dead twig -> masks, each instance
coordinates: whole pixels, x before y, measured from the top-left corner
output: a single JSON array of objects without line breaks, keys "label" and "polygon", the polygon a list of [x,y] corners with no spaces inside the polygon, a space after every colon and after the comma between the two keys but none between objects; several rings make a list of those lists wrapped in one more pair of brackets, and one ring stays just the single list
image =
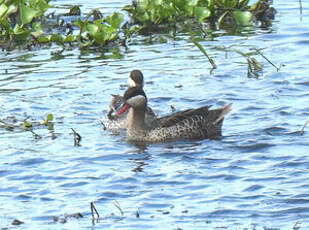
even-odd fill
[{"label": "dead twig", "polygon": [[24,222],[17,219],[14,219],[11,224],[14,225],[19,225],[24,224]]},{"label": "dead twig", "polygon": [[80,146],[80,142],[82,138],[73,128],[70,129],[73,131],[74,137],[74,146]]},{"label": "dead twig", "polygon": [[296,221],[292,229],[295,230],[301,229],[300,228],[300,226],[297,226],[301,224],[301,222],[300,221]]},{"label": "dead twig", "polygon": [[138,209],[136,212],[136,218],[140,218],[140,215]]},{"label": "dead twig", "polygon": [[302,2],[303,1],[299,0],[299,4],[300,14],[302,17]]},{"label": "dead twig", "polygon": [[[96,208],[95,207],[93,202],[90,202],[91,213],[92,215],[92,219],[93,223],[96,219],[99,219],[100,216]],[[98,218],[95,218],[94,213],[94,212],[96,213],[97,217]]]},{"label": "dead twig", "polygon": [[40,139],[43,138],[32,130],[29,131],[34,135],[35,140],[36,139]]},{"label": "dead twig", "polygon": [[113,205],[114,203],[114,205],[120,212],[123,217],[124,213],[123,212],[118,201],[114,200]]},{"label": "dead twig", "polygon": [[308,125],[309,121],[306,121],[302,128],[299,132],[299,134],[301,137],[304,133],[304,130],[307,125]]},{"label": "dead twig", "polygon": [[103,128],[103,130],[106,130],[107,129],[105,123],[104,125],[103,121],[99,120],[99,121],[101,124]]},{"label": "dead twig", "polygon": [[255,51],[269,63],[275,68],[276,68],[277,72],[279,71],[281,66],[279,67],[278,67],[274,64],[263,54],[258,50],[256,48]]}]

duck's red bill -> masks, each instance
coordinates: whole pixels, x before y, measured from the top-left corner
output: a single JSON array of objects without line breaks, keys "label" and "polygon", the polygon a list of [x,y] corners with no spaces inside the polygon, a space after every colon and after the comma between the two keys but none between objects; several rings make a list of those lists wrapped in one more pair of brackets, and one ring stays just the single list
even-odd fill
[{"label": "duck's red bill", "polygon": [[119,110],[115,112],[115,115],[120,115],[125,112],[125,111],[129,109],[130,105],[129,107],[129,104],[125,103]]}]

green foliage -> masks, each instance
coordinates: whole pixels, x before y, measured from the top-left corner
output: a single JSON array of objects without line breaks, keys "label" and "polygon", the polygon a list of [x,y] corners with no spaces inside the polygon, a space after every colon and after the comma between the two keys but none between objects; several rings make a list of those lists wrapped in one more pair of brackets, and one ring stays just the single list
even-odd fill
[{"label": "green foliage", "polygon": [[79,19],[74,23],[79,29],[79,33],[76,38],[79,44],[83,47],[93,45],[104,45],[117,39],[119,34],[121,24],[123,20],[123,15],[119,13],[113,13],[113,14],[104,18],[98,19],[92,22],[87,20],[88,19],[83,20]]},{"label": "green foliage", "polygon": [[[49,23],[47,30],[43,20],[47,9],[50,7],[49,0],[0,0],[0,46],[14,48],[20,45],[27,47],[38,44],[47,43],[56,43],[64,48],[68,42],[71,45],[78,44],[81,48],[92,46],[103,47],[116,41],[124,45],[126,44],[126,40],[135,33],[163,31],[162,29],[173,30],[173,37],[176,33],[176,29],[185,27],[190,30],[197,27],[202,28],[202,23],[209,23],[212,29],[215,26],[228,28],[233,27],[250,25],[253,19],[267,20],[267,17],[270,4],[268,0],[259,0],[255,3],[249,6],[249,0],[133,0],[132,4],[125,7],[124,8],[132,19],[131,22],[124,22],[124,16],[120,13],[116,12],[108,16],[103,16],[99,10],[94,10],[87,14],[86,17],[80,18],[81,11],[79,6],[72,6],[66,14],[57,15],[57,21],[52,28]],[[74,16],[72,21],[68,21],[66,16]]]},{"label": "green foliage", "polygon": [[[34,38],[36,43],[49,43],[53,42],[59,45],[64,46],[65,43],[70,43],[77,42],[82,47],[93,45],[97,45],[102,46],[114,41],[119,37],[120,28],[123,21],[123,15],[120,13],[114,13],[111,15],[104,18],[102,17],[93,21],[78,18],[73,24],[78,27],[78,35],[73,35],[72,32],[65,35],[57,33],[45,34],[44,33],[41,23],[41,18],[49,7],[49,0],[8,0],[6,1],[2,0],[0,6],[0,40],[3,40],[2,45],[6,43],[12,46],[17,42],[26,42]],[[67,14],[62,15],[64,16],[73,15],[81,15],[80,8],[77,6],[72,6]]]},{"label": "green foliage", "polygon": [[238,24],[242,25],[246,25],[250,24],[252,18],[252,14],[250,12],[246,11],[235,10],[234,12],[233,10],[233,17]]},{"label": "green foliage", "polygon": [[230,24],[247,25],[252,21],[252,14],[248,5],[249,0],[185,0],[187,1],[179,0],[139,0],[137,1],[133,1],[132,5],[125,6],[124,10],[128,11],[134,22],[145,26],[161,24],[172,22],[176,23],[177,22],[183,21],[194,18],[198,23],[209,22],[216,22],[220,25],[230,23]]},{"label": "green foliage", "polygon": [[195,7],[193,11],[195,13],[193,14],[196,19],[197,19],[199,23],[202,23],[206,19],[211,16],[211,11],[206,7]]},{"label": "green foliage", "polygon": [[8,1],[0,1],[0,39],[5,42],[11,42],[26,41],[33,37],[36,38],[42,34],[42,30],[41,23],[39,20],[43,15],[46,10],[50,7],[48,4],[49,0],[30,0],[28,1],[24,0],[12,0]]},{"label": "green foliage", "polygon": [[27,24],[31,22],[32,22],[33,19],[39,15],[39,11],[36,10],[30,7],[23,4],[21,4],[19,8],[20,12],[19,14],[21,23],[23,25]]},{"label": "green foliage", "polygon": [[198,21],[202,21],[211,16],[211,12],[208,6],[208,1],[190,0],[186,1],[180,0],[141,0],[132,4],[134,5],[124,7],[124,11],[125,10],[129,12],[136,23],[145,24],[157,24],[169,22],[173,22],[180,18],[190,18],[195,17]]}]

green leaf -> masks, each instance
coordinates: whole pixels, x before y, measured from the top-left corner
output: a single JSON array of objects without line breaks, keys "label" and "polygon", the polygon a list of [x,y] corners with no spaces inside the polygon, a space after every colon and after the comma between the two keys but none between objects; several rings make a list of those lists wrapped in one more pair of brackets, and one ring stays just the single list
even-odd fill
[{"label": "green leaf", "polygon": [[236,10],[233,12],[233,16],[237,23],[241,25],[249,25],[251,21],[252,17],[252,14],[248,11],[244,11]]},{"label": "green leaf", "polygon": [[50,42],[51,35],[46,35],[48,36],[39,37],[38,40],[39,43],[46,43]]},{"label": "green leaf", "polygon": [[78,26],[80,31],[79,32],[80,34],[84,32],[85,32],[86,28],[86,27],[88,23],[87,21],[82,21],[79,17],[78,20],[73,23],[74,25]]},{"label": "green leaf", "polygon": [[30,33],[30,32],[22,28],[20,25],[16,24],[15,23],[15,27],[13,29],[13,33],[14,39],[19,40],[26,40],[28,36]]},{"label": "green leaf", "polygon": [[138,21],[142,22],[146,22],[150,20],[150,16],[148,12],[144,12],[144,13],[138,15],[137,17]]},{"label": "green leaf", "polygon": [[52,34],[50,38],[51,43],[52,42],[56,42],[58,44],[63,45],[64,44],[64,40],[62,36],[63,35],[57,34]]},{"label": "green leaf", "polygon": [[51,7],[48,3],[50,1],[48,0],[29,0],[29,7],[30,7],[39,11],[41,16],[42,15],[43,15],[47,9]]},{"label": "green leaf", "polygon": [[17,13],[18,9],[18,6],[14,3],[10,5],[9,4],[8,9],[6,13],[6,16],[8,16],[14,13]]},{"label": "green leaf", "polygon": [[206,7],[195,7],[194,10],[194,17],[201,23],[207,18],[211,16],[211,11]]},{"label": "green leaf", "polygon": [[8,9],[8,8],[5,4],[1,4],[0,7],[0,19],[5,15]]},{"label": "green leaf", "polygon": [[24,120],[23,125],[25,128],[31,128],[32,127],[32,123],[25,121]]},{"label": "green leaf", "polygon": [[10,29],[11,28],[9,22],[8,21],[4,19],[0,19],[0,23],[1,27],[7,31],[8,33]]},{"label": "green leaf", "polygon": [[79,6],[75,5],[76,6],[72,6],[70,9],[68,14],[65,15],[71,15],[69,16],[75,15],[80,16],[81,15],[81,11]]},{"label": "green leaf", "polygon": [[133,6],[131,5],[126,5],[121,9],[129,12],[133,12],[134,10]]},{"label": "green leaf", "polygon": [[52,121],[53,119],[53,115],[52,114],[48,114],[46,118],[42,123],[41,121],[41,125],[47,125],[49,121]]},{"label": "green leaf", "polygon": [[66,36],[64,40],[64,42],[68,42],[67,43],[75,41],[75,39],[74,35],[70,34]]},{"label": "green leaf", "polygon": [[192,6],[197,6],[197,5],[199,1],[200,0],[187,0],[186,3],[187,5]]},{"label": "green leaf", "polygon": [[224,6],[227,8],[235,8],[237,6],[238,2],[238,0],[225,0],[224,2]]},{"label": "green leaf", "polygon": [[115,32],[116,30],[111,26],[107,24],[103,24],[102,27],[102,31],[107,35],[109,35]]},{"label": "green leaf", "polygon": [[20,19],[22,24],[24,25],[30,23],[33,19],[34,18],[38,15],[39,11],[33,9],[23,4],[21,4],[20,7]]},{"label": "green leaf", "polygon": [[209,0],[208,2],[208,6],[211,11],[213,12],[214,10],[215,5],[216,1],[214,0]]},{"label": "green leaf", "polygon": [[105,42],[106,38],[104,33],[102,31],[101,33],[97,33],[94,37],[95,42],[100,45],[103,45]]},{"label": "green leaf", "polygon": [[99,29],[99,26],[92,23],[88,23],[86,27],[86,31],[92,36],[94,36],[98,33]]},{"label": "green leaf", "polygon": [[136,33],[140,31],[143,27],[138,25],[134,25],[130,27],[129,30],[130,33],[134,33],[135,32]]},{"label": "green leaf", "polygon": [[43,33],[41,23],[39,22],[35,22],[34,24],[33,22],[32,29],[35,31],[31,32],[31,36],[32,35],[36,38],[37,38]]},{"label": "green leaf", "polygon": [[213,60],[207,53],[203,46],[200,45],[196,40],[192,40],[192,42],[193,42],[195,46],[197,46],[202,53],[206,56],[209,62],[212,66],[213,69],[216,69],[217,67]]},{"label": "green leaf", "polygon": [[107,17],[106,18],[106,22],[112,26],[114,28],[119,28],[123,20],[123,15],[120,13],[116,13],[116,12],[111,15]]},{"label": "green leaf", "polygon": [[141,0],[138,2],[138,6],[144,11],[148,10],[148,6],[149,4],[148,0]]},{"label": "green leaf", "polygon": [[250,0],[241,0],[238,5],[239,8],[242,8],[248,5],[249,1]]},{"label": "green leaf", "polygon": [[48,121],[52,121],[54,119],[53,114],[48,114],[46,120]]}]

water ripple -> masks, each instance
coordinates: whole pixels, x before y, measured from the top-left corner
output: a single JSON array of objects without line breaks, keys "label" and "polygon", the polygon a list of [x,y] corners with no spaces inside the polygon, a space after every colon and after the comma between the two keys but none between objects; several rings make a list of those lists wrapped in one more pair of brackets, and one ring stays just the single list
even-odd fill
[{"label": "water ripple", "polygon": [[[48,113],[54,114],[54,126],[52,130],[42,126],[33,128],[42,138],[36,140],[33,134],[19,127],[11,131],[0,127],[0,182],[0,228],[11,228],[12,221],[17,218],[24,222],[20,227],[26,229],[146,229],[291,229],[300,222],[299,229],[308,229],[308,179],[309,159],[307,155],[309,144],[308,126],[304,128],[304,134],[300,136],[300,131],[308,119],[308,46],[308,3],[303,0],[303,14],[300,22],[298,5],[281,0],[274,2],[279,16],[270,28],[257,28],[256,33],[246,31],[241,36],[229,35],[223,30],[214,33],[214,41],[201,42],[219,67],[210,73],[209,64],[203,55],[189,40],[189,34],[180,34],[174,41],[168,40],[164,43],[141,36],[131,41],[127,50],[120,49],[122,57],[118,59],[112,58],[110,53],[72,49],[63,51],[61,55],[50,54],[59,47],[44,48],[34,51],[14,51],[0,54],[1,71],[0,82],[0,120],[14,124],[25,119],[41,122]],[[225,118],[223,126],[223,137],[217,140],[181,141],[171,143],[149,144],[127,143],[123,137],[124,133],[118,135],[103,130],[98,120],[106,115],[111,93],[123,94],[128,74],[133,69],[142,69],[146,80],[145,88],[151,107],[160,115],[170,114],[172,105],[177,111],[207,105],[216,108],[233,101],[233,111]],[[236,53],[228,52],[226,57],[217,47],[225,45],[244,51],[254,48],[263,48],[263,53],[277,66],[282,65],[278,72],[262,58],[256,57],[263,65],[263,70],[259,78],[248,78],[245,59]],[[98,7],[107,15],[131,1],[97,1],[87,4],[82,0],[52,2],[60,11],[72,4],[82,5],[83,12]],[[89,202],[93,201],[102,218],[93,225]],[[81,146],[75,146],[71,127],[82,136]],[[81,212],[84,217],[79,219],[67,218],[64,224],[64,217]]]}]

